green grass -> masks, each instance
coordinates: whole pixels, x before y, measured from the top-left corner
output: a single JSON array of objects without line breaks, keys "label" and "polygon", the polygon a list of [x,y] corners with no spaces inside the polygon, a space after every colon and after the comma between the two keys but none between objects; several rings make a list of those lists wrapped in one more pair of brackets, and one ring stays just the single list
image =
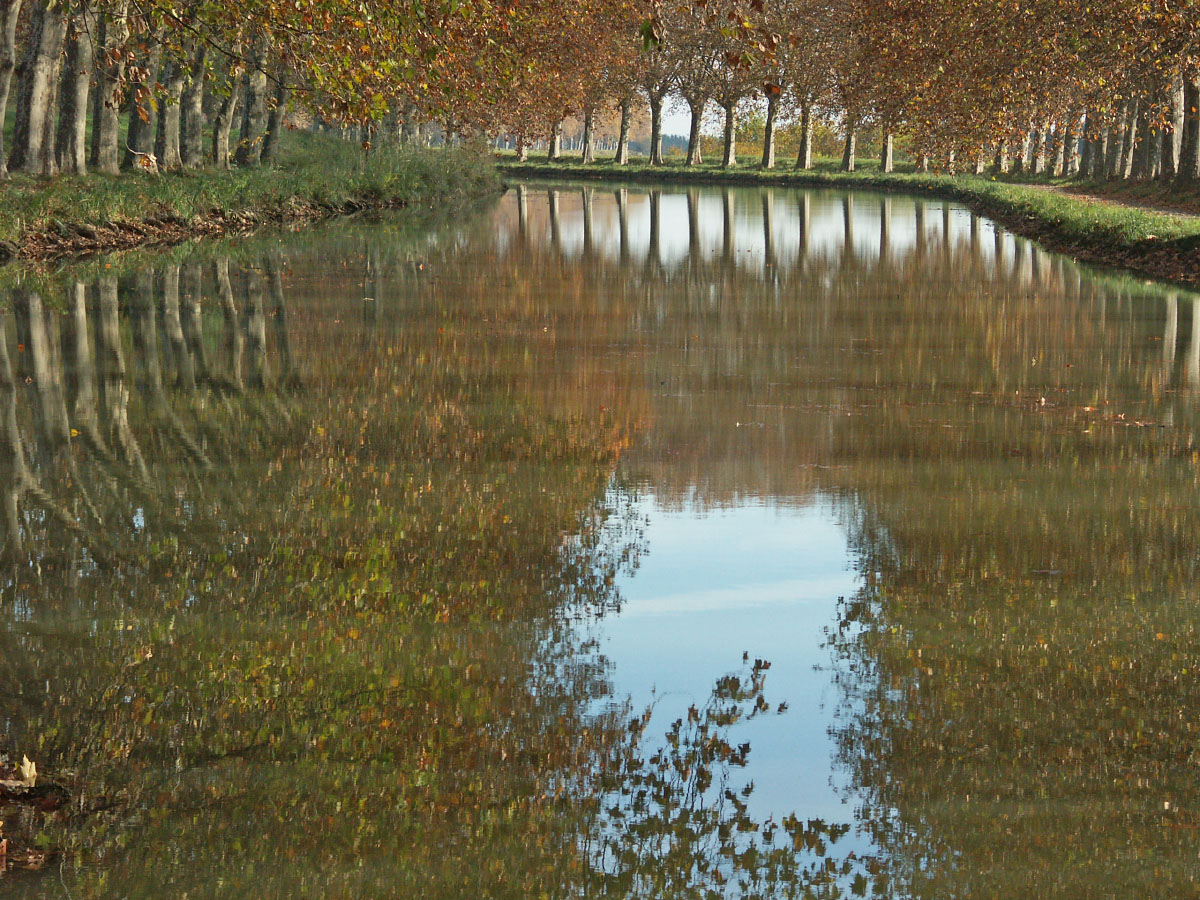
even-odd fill
[{"label": "green grass", "polygon": [[142,174],[63,176],[48,180],[16,175],[0,189],[0,238],[19,244],[25,235],[73,224],[99,225],[122,220],[136,220],[169,214],[188,219],[248,210],[267,211],[282,209],[296,202],[341,206],[350,201],[403,203],[442,202],[453,197],[478,195],[499,188],[490,161],[471,151],[380,148],[367,155],[356,145],[329,136],[290,131],[283,136],[276,163],[255,168],[226,170],[204,169],[158,175]]}]

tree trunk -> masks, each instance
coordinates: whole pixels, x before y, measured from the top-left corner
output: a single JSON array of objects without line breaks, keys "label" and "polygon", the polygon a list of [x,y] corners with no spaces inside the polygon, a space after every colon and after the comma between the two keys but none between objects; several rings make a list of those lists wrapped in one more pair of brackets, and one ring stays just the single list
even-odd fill
[{"label": "tree trunk", "polygon": [[1065,170],[1065,158],[1066,138],[1063,125],[1059,123],[1054,126],[1054,136],[1048,159],[1048,172],[1051,177],[1061,177]]},{"label": "tree trunk", "polygon": [[882,172],[886,174],[894,171],[894,135],[889,131],[884,134],[882,141],[881,156],[880,163]]},{"label": "tree trunk", "polygon": [[91,129],[87,164],[93,168],[98,164],[99,152],[100,124],[104,99],[102,90],[103,84],[103,72],[106,60],[105,54],[107,43],[107,16],[102,12],[97,15],[95,35],[93,69],[95,76],[94,86],[89,95]]},{"label": "tree trunk", "polygon": [[241,130],[235,154],[235,162],[239,167],[256,166],[261,162],[263,138],[267,122],[267,78],[265,72],[265,48],[259,38],[251,55],[250,66],[243,79],[243,108]]},{"label": "tree trunk", "polygon": [[986,171],[987,159],[986,149],[981,148],[977,153],[974,166],[974,174],[978,176],[984,175]]},{"label": "tree trunk", "polygon": [[736,153],[736,101],[723,106],[725,112],[724,135],[724,149],[722,167],[727,168],[737,167]]},{"label": "tree trunk", "polygon": [[118,174],[120,167],[120,100],[117,96],[117,91],[123,77],[126,63],[123,54],[118,55],[115,62],[110,54],[123,45],[128,36],[128,28],[125,16],[128,2],[121,2],[104,15],[103,38],[103,51],[97,73],[97,85],[94,111],[93,134],[95,153],[92,163],[95,168],[107,174]]},{"label": "tree trunk", "polygon": [[1125,155],[1125,143],[1128,132],[1126,125],[1128,106],[1123,106],[1118,120],[1111,130],[1107,150],[1105,176],[1112,181],[1121,177],[1123,162]]},{"label": "tree trunk", "polygon": [[206,43],[200,42],[192,59],[187,83],[183,91],[181,102],[181,116],[180,153],[182,165],[187,168],[197,168],[203,165],[204,160],[203,141],[203,101],[205,90],[205,76],[208,47]]},{"label": "tree trunk", "polygon": [[631,105],[631,101],[625,97],[620,104],[620,121],[618,141],[615,156],[616,165],[623,166],[627,165],[629,160],[629,140]]},{"label": "tree trunk", "polygon": [[594,131],[594,112],[590,107],[585,111],[584,118],[584,129],[582,137],[581,156],[581,162],[586,165],[595,162]]},{"label": "tree trunk", "polygon": [[230,132],[241,97],[241,80],[231,76],[227,95],[221,97],[214,118],[212,144],[212,161],[216,167],[227,170],[230,166]]},{"label": "tree trunk", "polygon": [[60,54],[67,24],[62,8],[48,6],[49,0],[44,0],[34,9],[20,74],[12,153],[8,162],[9,169],[38,174],[52,174],[54,169],[54,130],[59,71],[61,63]]},{"label": "tree trunk", "polygon": [[854,172],[856,164],[856,132],[852,129],[847,131],[841,168],[844,172]]},{"label": "tree trunk", "polygon": [[517,136],[517,157],[518,161],[523,163],[528,161],[528,156],[529,148],[524,134],[522,134]]},{"label": "tree trunk", "polygon": [[169,60],[165,84],[166,93],[161,102],[157,124],[155,144],[155,153],[161,171],[182,169],[180,141],[181,135],[181,108],[182,94],[188,74],[186,64],[181,60]]},{"label": "tree trunk", "polygon": [[993,164],[993,174],[1007,174],[1009,171],[1009,161],[1008,146],[1006,142],[1001,142],[997,149],[996,155]]},{"label": "tree trunk", "polygon": [[1168,109],[1166,127],[1163,137],[1158,177],[1164,180],[1169,180],[1175,177],[1179,168],[1181,138],[1183,134],[1184,110],[1183,81],[1177,73],[1168,89]]},{"label": "tree trunk", "polygon": [[811,105],[803,102],[801,115],[800,142],[795,168],[799,170],[807,170],[812,168],[813,156],[813,142],[814,126]]},{"label": "tree trunk", "polygon": [[1084,120],[1080,135],[1082,143],[1077,173],[1080,178],[1088,178],[1093,162],[1094,143],[1088,132],[1094,125],[1092,115],[1087,115]]},{"label": "tree trunk", "polygon": [[547,160],[556,161],[561,158],[562,150],[562,121],[557,121],[552,127],[548,142]]},{"label": "tree trunk", "polygon": [[273,163],[276,158],[290,91],[287,79],[287,73],[280,67],[275,85],[274,94],[268,119],[262,154],[262,160]]},{"label": "tree trunk", "polygon": [[153,87],[157,83],[161,51],[161,47],[157,45],[157,35],[149,40],[154,44],[141,64],[146,72],[145,80],[131,86],[128,102],[129,112],[129,124],[125,152],[122,163],[123,169],[137,166],[139,154],[149,154],[153,152],[156,113],[152,98]]},{"label": "tree trunk", "polygon": [[1108,171],[1110,154],[1112,149],[1111,144],[1112,138],[1110,128],[1101,123],[1095,139],[1095,146],[1093,151],[1091,177],[1098,180],[1106,177]]},{"label": "tree trunk", "polygon": [[1129,178],[1132,171],[1137,144],[1143,136],[1138,127],[1140,116],[1140,104],[1138,100],[1133,100],[1129,104],[1124,124],[1124,133],[1121,156],[1119,161],[1118,178],[1123,179]]},{"label": "tree trunk", "polygon": [[[16,34],[19,14],[22,0],[0,0],[0,125],[5,122],[6,111],[12,76],[16,66]],[[0,127],[0,179],[7,179],[8,171],[3,139],[3,128]]]},{"label": "tree trunk", "polygon": [[1032,163],[1033,173],[1036,175],[1044,174],[1046,170],[1047,156],[1047,144],[1049,125],[1047,124],[1037,131],[1034,139],[1032,143],[1032,150],[1033,156]]},{"label": "tree trunk", "polygon": [[665,99],[665,95],[654,95],[650,96],[651,118],[650,155],[649,163],[653,166],[663,166],[662,141],[662,112]]},{"label": "tree trunk", "polygon": [[763,148],[761,163],[763,169],[774,169],[776,160],[775,129],[780,94],[778,90],[767,88],[767,110],[764,129]]},{"label": "tree trunk", "polygon": [[1177,175],[1177,181],[1190,182],[1200,178],[1200,76],[1188,75],[1184,80],[1184,99],[1183,103],[1184,113],[1182,136]]},{"label": "tree trunk", "polygon": [[86,1],[71,18],[66,70],[63,76],[60,117],[56,146],[58,167],[62,171],[82,175],[87,174],[87,126],[89,89],[93,75],[94,48],[93,43],[97,19],[94,6]]},{"label": "tree trunk", "polygon": [[707,104],[707,100],[699,100],[694,99],[688,100],[691,116],[687,151],[685,166],[695,166],[702,164],[701,137],[701,129],[703,110]]},{"label": "tree trunk", "polygon": [[1141,180],[1151,178],[1154,161],[1153,157],[1156,129],[1152,131],[1150,122],[1149,103],[1143,103],[1138,114],[1136,129],[1136,140],[1132,154],[1130,177]]},{"label": "tree trunk", "polygon": [[1016,154],[1011,166],[1011,170],[1013,174],[1019,176],[1023,174],[1026,169],[1026,163],[1029,153],[1029,137],[1025,136],[1018,145]]}]

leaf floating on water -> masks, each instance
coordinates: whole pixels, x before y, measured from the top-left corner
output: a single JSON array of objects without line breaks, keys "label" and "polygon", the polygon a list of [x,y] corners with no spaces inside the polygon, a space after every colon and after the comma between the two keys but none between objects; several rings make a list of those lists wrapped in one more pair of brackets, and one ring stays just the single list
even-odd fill
[{"label": "leaf floating on water", "polygon": [[26,787],[31,788],[36,786],[37,776],[37,768],[35,763],[30,760],[26,755],[23,755],[21,764],[19,770],[22,781]]}]

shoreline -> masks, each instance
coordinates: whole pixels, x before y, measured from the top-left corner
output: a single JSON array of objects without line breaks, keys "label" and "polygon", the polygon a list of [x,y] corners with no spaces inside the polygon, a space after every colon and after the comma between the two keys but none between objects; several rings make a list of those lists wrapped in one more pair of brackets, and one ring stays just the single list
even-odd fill
[{"label": "shoreline", "polygon": [[304,135],[289,138],[279,163],[243,170],[200,169],[152,176],[142,174],[67,176],[45,181],[18,176],[0,186],[0,267],[17,271],[24,265],[37,268],[50,263],[76,263],[111,253],[163,249],[196,240],[249,234],[266,227],[301,227],[355,213],[474,202],[502,191],[501,181],[490,157],[462,151],[382,149],[367,157],[344,142]]},{"label": "shoreline", "polygon": [[497,160],[497,169],[502,178],[597,182],[644,185],[721,185],[733,187],[788,187],[857,189],[931,197],[959,202],[1021,236],[1035,240],[1049,250],[1068,255],[1081,262],[1124,269],[1145,277],[1200,288],[1200,217],[1136,207],[1129,204],[1078,195],[1046,185],[995,181],[983,176],[953,176],[912,173],[881,174],[869,171],[851,173],[817,170],[777,172],[754,169],[732,170],[657,168],[633,165],[621,169],[605,163],[589,165],[542,161],[522,163]]}]

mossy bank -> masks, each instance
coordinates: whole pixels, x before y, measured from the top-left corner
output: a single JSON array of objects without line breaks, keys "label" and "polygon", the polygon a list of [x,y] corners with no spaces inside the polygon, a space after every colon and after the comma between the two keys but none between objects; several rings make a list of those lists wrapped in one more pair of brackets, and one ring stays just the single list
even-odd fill
[{"label": "mossy bank", "polygon": [[824,161],[812,170],[725,169],[709,166],[686,168],[679,164],[656,167],[634,164],[620,168],[607,161],[584,165],[577,160],[552,162],[541,160],[522,163],[503,158],[498,161],[499,172],[506,178],[582,179],[635,184],[723,184],[741,186],[813,186],[905,192],[955,200],[993,219],[1015,233],[1035,239],[1049,248],[1091,263],[1123,267],[1151,277],[1200,286],[1200,217],[1150,210],[1066,192],[1051,184],[1021,184],[978,176],[953,176],[905,171],[884,174],[873,167],[852,173],[840,172],[833,161]]},{"label": "mossy bank", "polygon": [[285,136],[276,164],[238,170],[193,170],[180,173],[64,176],[49,180],[17,176],[0,187],[0,259],[42,261],[150,246],[165,246],[198,237],[246,232],[269,224],[295,224],[360,210],[468,203],[500,191],[500,182],[489,158],[468,150],[381,148],[365,153],[356,145],[322,135],[292,133]]}]

